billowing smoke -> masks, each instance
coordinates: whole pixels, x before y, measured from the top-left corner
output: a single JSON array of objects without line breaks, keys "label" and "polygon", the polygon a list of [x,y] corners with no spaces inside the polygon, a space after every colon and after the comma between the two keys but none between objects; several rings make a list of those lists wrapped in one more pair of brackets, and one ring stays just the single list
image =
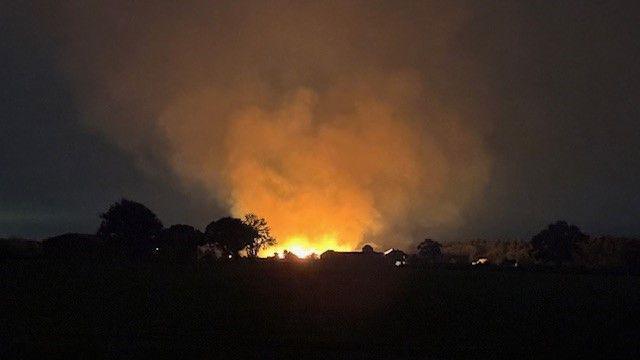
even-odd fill
[{"label": "billowing smoke", "polygon": [[459,109],[452,100],[455,87],[447,85],[449,62],[458,61],[448,45],[468,13],[427,4],[397,7],[391,2],[355,2],[331,4],[312,2],[231,2],[212,5],[138,3],[74,4],[61,10],[45,9],[60,42],[60,63],[77,87],[77,99],[90,128],[101,132],[138,157],[141,165],[150,168],[157,162],[167,163],[188,187],[195,184],[206,187],[212,201],[223,202],[236,217],[251,211],[267,219],[282,249],[299,247],[319,252],[327,248],[352,249],[367,241],[383,246],[405,246],[417,240],[408,236],[416,230],[455,226],[488,180],[490,163],[483,144],[482,131],[468,109]]}]

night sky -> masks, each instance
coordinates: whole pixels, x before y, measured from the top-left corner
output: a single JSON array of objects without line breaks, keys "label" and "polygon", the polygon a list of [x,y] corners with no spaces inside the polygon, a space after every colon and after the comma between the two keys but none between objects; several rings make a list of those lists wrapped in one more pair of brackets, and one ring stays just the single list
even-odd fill
[{"label": "night sky", "polygon": [[[335,12],[342,15],[321,30],[333,34],[354,34],[352,39],[335,47],[340,55],[317,57],[301,71],[286,72],[277,64],[258,59],[256,70],[286,75],[274,80],[266,76],[261,80],[274,86],[293,89],[303,84],[320,94],[335,74],[349,73],[353,63],[360,62],[378,74],[391,73],[391,68],[408,68],[424,77],[419,81],[445,109],[454,109],[488,161],[480,181],[468,180],[474,187],[473,195],[459,207],[453,222],[421,222],[416,218],[432,216],[428,211],[420,212],[404,220],[403,231],[418,240],[432,234],[441,239],[490,238],[527,238],[552,221],[563,219],[575,224],[589,234],[640,235],[640,10],[637,3],[581,1],[571,2],[482,2],[459,2],[436,5],[407,5],[402,9],[390,2],[350,2],[345,11],[334,6],[319,15],[320,19]],[[152,118],[160,100],[202,85],[189,80],[176,86],[185,66],[193,78],[193,62],[175,63],[177,76],[168,76],[167,92],[156,75],[166,70],[155,62],[145,66],[144,55],[134,54],[133,66],[124,61],[130,44],[151,43],[147,56],[158,58],[163,46],[174,46],[162,35],[197,16],[218,18],[224,25],[222,40],[237,32],[258,32],[255,18],[237,15],[252,12],[252,2],[238,9],[227,3],[202,9],[185,4],[178,9],[144,3],[135,9],[113,1],[107,5],[77,4],[58,9],[55,2],[4,2],[0,9],[0,236],[44,237],[66,232],[95,232],[99,223],[98,214],[123,196],[147,204],[166,224],[187,223],[200,227],[234,209],[226,200],[225,183],[191,176],[193,170],[176,170],[162,140],[145,140],[153,135],[137,133],[144,145],[131,145],[119,131],[104,130],[105,120],[93,121],[98,106],[100,115],[109,118],[136,116],[141,107],[85,90],[100,88],[103,77],[113,78],[113,74],[142,74],[133,89],[136,98],[152,97],[147,114]],[[264,15],[270,29],[292,31],[277,21],[296,18],[297,4],[274,1],[275,10]],[[186,37],[183,48],[217,58],[236,51],[231,45],[213,41],[211,52]],[[226,74],[237,69],[228,60],[214,60],[211,66]],[[203,81],[233,81],[211,69],[202,76]],[[320,46],[314,37],[297,57],[309,56]],[[215,29],[189,33],[204,38],[218,36]],[[454,188],[433,199],[451,199],[459,191]],[[300,18],[313,17],[313,11],[303,7]],[[237,66],[251,67],[251,54]],[[445,26],[445,36],[427,35]],[[290,10],[293,15],[281,15],[277,7]],[[448,17],[455,18],[455,26],[448,27]],[[454,14],[439,19],[439,11]],[[108,70],[84,70],[94,65]],[[152,91],[138,84],[153,83]],[[147,31],[144,37],[128,32]],[[74,15],[83,20],[73,24]]]},{"label": "night sky", "polygon": [[122,197],[136,199],[154,209],[168,225],[183,222],[205,225],[211,218],[225,214],[224,209],[206,201],[206,196],[197,189],[185,190],[176,185],[176,180],[166,171],[156,171],[151,175],[136,165],[135,159],[102,137],[81,125],[81,117],[71,92],[69,80],[56,68],[56,46],[39,27],[28,6],[4,4],[0,16],[0,75],[2,82],[0,133],[2,137],[0,155],[0,236],[19,236],[39,238],[67,232],[95,232],[99,224],[98,215],[106,210],[110,204]]}]

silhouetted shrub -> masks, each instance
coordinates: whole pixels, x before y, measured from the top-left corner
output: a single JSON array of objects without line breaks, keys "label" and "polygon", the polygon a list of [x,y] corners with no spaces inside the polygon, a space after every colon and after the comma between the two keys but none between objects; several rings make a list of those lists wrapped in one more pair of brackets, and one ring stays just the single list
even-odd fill
[{"label": "silhouetted shrub", "polygon": [[204,234],[200,231],[193,227],[188,225],[178,224],[162,230],[156,241],[155,240],[154,256],[163,261],[178,262],[182,263],[195,261],[197,258],[198,246],[204,243]]},{"label": "silhouetted shrub", "polygon": [[61,235],[52,237],[42,241],[42,245],[43,254],[48,257],[64,259],[66,261],[79,261],[87,259],[92,259],[100,255],[102,241],[98,236],[91,234],[68,233]]},{"label": "silhouetted shrub", "polygon": [[0,260],[13,259],[24,259],[38,257],[41,253],[41,245],[39,242],[32,240],[17,238],[10,238],[8,239],[0,239]]},{"label": "silhouetted shrub", "polygon": [[442,253],[441,249],[442,245],[439,243],[430,239],[426,239],[417,246],[418,252],[418,256],[424,260],[431,263],[440,262]]},{"label": "silhouetted shrub", "polygon": [[588,237],[580,231],[578,227],[574,225],[570,225],[563,221],[559,221],[549,225],[547,229],[534,236],[531,241],[532,249],[532,254],[535,259],[544,263],[553,263],[558,265],[564,262],[571,262],[574,258],[574,253],[579,252],[579,247],[586,241]]}]

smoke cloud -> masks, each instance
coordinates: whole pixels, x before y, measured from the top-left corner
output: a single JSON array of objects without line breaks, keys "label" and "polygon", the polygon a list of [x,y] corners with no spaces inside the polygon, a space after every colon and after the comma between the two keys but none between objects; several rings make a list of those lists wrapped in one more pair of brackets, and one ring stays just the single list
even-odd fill
[{"label": "smoke cloud", "polygon": [[278,250],[299,246],[318,252],[327,248],[352,249],[370,241],[381,246],[406,246],[417,240],[410,235],[423,230],[459,226],[465,209],[481,194],[490,177],[491,160],[483,142],[487,129],[481,126],[482,111],[456,101],[453,70],[473,72],[473,66],[458,58],[450,44],[469,15],[466,11],[426,3],[398,8],[391,2],[258,2],[219,2],[214,5],[183,2],[177,4],[80,2],[61,9],[41,8],[60,46],[60,63],[77,89],[76,98],[85,115],[87,127],[103,134],[138,158],[140,165],[153,171],[154,163],[168,165],[183,182],[183,187],[204,186],[212,200],[226,205],[235,217],[251,211],[266,218],[280,243]]}]

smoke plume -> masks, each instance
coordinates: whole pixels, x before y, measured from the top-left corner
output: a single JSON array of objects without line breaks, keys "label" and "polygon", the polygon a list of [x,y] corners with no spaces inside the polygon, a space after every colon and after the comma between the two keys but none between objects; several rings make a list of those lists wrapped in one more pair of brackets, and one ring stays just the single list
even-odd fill
[{"label": "smoke plume", "polygon": [[488,180],[490,163],[477,117],[483,114],[456,104],[455,71],[472,71],[472,65],[459,60],[449,44],[469,14],[458,9],[426,4],[398,7],[391,2],[232,2],[205,5],[187,2],[168,4],[144,3],[82,2],[59,9],[42,8],[60,44],[60,63],[78,90],[76,96],[89,128],[102,133],[136,156],[142,166],[152,169],[154,163],[168,164],[187,188],[192,185],[205,186],[212,200],[225,204],[236,217],[251,211],[266,218],[280,243],[278,250],[297,247],[312,251],[355,248],[368,241],[383,246],[405,246],[417,240],[409,236],[417,231],[457,226],[466,207],[476,199]]}]

